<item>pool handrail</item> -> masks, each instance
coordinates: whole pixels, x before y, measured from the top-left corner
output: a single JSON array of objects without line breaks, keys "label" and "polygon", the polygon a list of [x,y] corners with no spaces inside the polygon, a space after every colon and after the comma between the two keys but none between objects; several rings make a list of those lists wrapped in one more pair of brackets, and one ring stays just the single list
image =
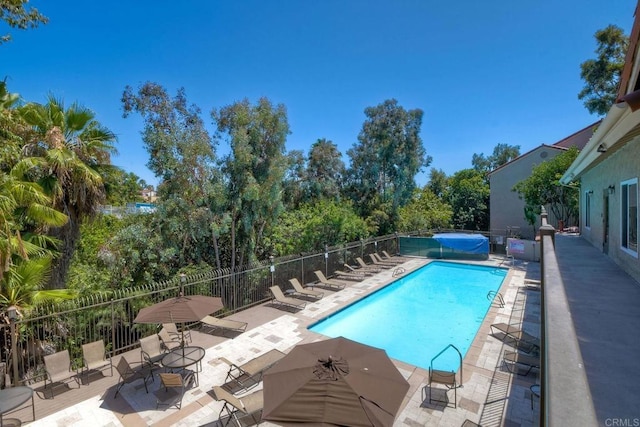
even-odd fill
[{"label": "pool handrail", "polygon": [[458,354],[460,362],[459,366],[459,370],[460,380],[459,387],[463,387],[463,368],[462,357],[461,353],[454,344],[449,344],[435,356],[431,359],[430,364],[430,371],[434,370],[433,369],[433,361],[439,357],[441,355],[450,347],[452,347]]}]

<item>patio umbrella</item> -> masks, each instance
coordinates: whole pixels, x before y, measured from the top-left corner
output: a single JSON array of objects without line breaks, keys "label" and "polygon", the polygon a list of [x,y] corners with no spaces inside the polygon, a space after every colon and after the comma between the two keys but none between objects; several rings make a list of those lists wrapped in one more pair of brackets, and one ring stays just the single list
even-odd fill
[{"label": "patio umbrella", "polygon": [[265,372],[263,377],[264,399],[263,419],[285,425],[301,424],[323,426],[339,425],[346,426],[392,426],[397,412],[409,388],[408,383],[393,364],[384,350],[358,343],[342,337],[297,346],[275,365]]},{"label": "patio umbrella", "polygon": [[[186,296],[180,295],[141,309],[135,318],[133,323],[179,323],[200,321],[204,317],[217,311],[224,307],[221,298],[198,295]],[[181,344],[184,345],[184,337],[183,335]],[[185,331],[182,327],[182,333]]]}]

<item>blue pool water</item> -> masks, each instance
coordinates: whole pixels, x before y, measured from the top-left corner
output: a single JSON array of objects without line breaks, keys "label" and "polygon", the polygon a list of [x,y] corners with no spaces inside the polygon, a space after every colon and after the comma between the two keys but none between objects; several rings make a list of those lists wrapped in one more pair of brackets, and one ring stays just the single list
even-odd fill
[{"label": "blue pool water", "polygon": [[[464,358],[491,304],[486,295],[491,291],[498,291],[507,273],[507,269],[437,261],[429,264],[325,319],[310,326],[309,330],[331,337],[342,336],[365,344],[384,349],[390,357],[427,369],[433,357],[450,344],[458,348]],[[458,371],[459,358],[454,350],[450,348],[443,355],[438,357],[434,363],[434,369]]]}]

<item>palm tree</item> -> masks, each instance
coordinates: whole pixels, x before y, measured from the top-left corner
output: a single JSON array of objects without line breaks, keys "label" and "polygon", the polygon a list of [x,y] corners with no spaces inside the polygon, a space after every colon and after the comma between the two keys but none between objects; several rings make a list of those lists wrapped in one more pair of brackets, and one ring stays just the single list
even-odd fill
[{"label": "palm tree", "polygon": [[54,208],[66,214],[69,220],[65,225],[52,229],[50,236],[59,239],[62,243],[60,256],[54,260],[53,269],[48,287],[55,289],[64,287],[66,274],[79,237],[81,221],[94,215],[106,196],[102,178],[97,169],[101,166],[110,164],[110,155],[116,152],[113,144],[117,138],[113,133],[97,121],[92,111],[76,103],[65,110],[63,102],[50,96],[46,104],[29,103],[19,109],[21,117],[32,128],[22,151],[32,159],[32,167],[27,173],[30,179],[40,184],[44,190],[52,199]]},{"label": "palm tree", "polygon": [[51,207],[51,200],[37,183],[26,181],[24,177],[24,171],[30,169],[30,162],[26,159],[21,159],[21,143],[26,127],[14,108],[20,96],[8,92],[4,80],[0,85],[0,295],[4,295],[10,278],[15,277],[17,265],[26,260],[42,257],[51,257],[57,242],[46,235],[46,231],[51,227],[60,227],[66,223],[67,217]]}]

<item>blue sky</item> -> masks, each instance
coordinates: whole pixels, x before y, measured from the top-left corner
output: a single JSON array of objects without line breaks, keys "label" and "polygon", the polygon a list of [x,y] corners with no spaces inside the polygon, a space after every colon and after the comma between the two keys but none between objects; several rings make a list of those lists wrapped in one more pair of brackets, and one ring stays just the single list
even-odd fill
[{"label": "blue sky", "polygon": [[[69,104],[77,101],[95,112],[98,120],[118,135],[118,152],[112,162],[155,185],[158,181],[146,167],[148,157],[141,140],[142,121],[137,117],[122,118],[121,96],[126,84],[136,87],[148,80],[159,83],[173,95],[184,86],[189,101],[201,107],[205,122],[213,129],[208,112],[248,97],[254,103],[261,95],[287,108],[291,132],[286,147],[305,151],[320,137],[333,141],[344,155],[355,144],[365,118],[364,109],[395,97],[403,108],[424,110],[421,136],[427,153],[434,158],[431,166],[451,174],[470,166],[473,153],[491,154],[497,143],[520,145],[522,154],[544,143],[554,143],[599,119],[589,114],[577,96],[582,87],[580,63],[595,56],[594,32],[614,23],[630,33],[636,3],[631,0],[491,0],[487,1],[373,0],[281,0],[119,1],[104,2],[59,0],[29,2],[50,18],[49,24],[30,31],[12,32],[14,41],[0,46],[0,78],[6,77],[10,92],[19,92],[26,101],[45,102],[49,92]],[[426,182],[428,169],[416,179],[421,186]],[[217,154],[225,154],[229,148],[220,146]],[[0,23],[0,34],[8,30]]]}]

